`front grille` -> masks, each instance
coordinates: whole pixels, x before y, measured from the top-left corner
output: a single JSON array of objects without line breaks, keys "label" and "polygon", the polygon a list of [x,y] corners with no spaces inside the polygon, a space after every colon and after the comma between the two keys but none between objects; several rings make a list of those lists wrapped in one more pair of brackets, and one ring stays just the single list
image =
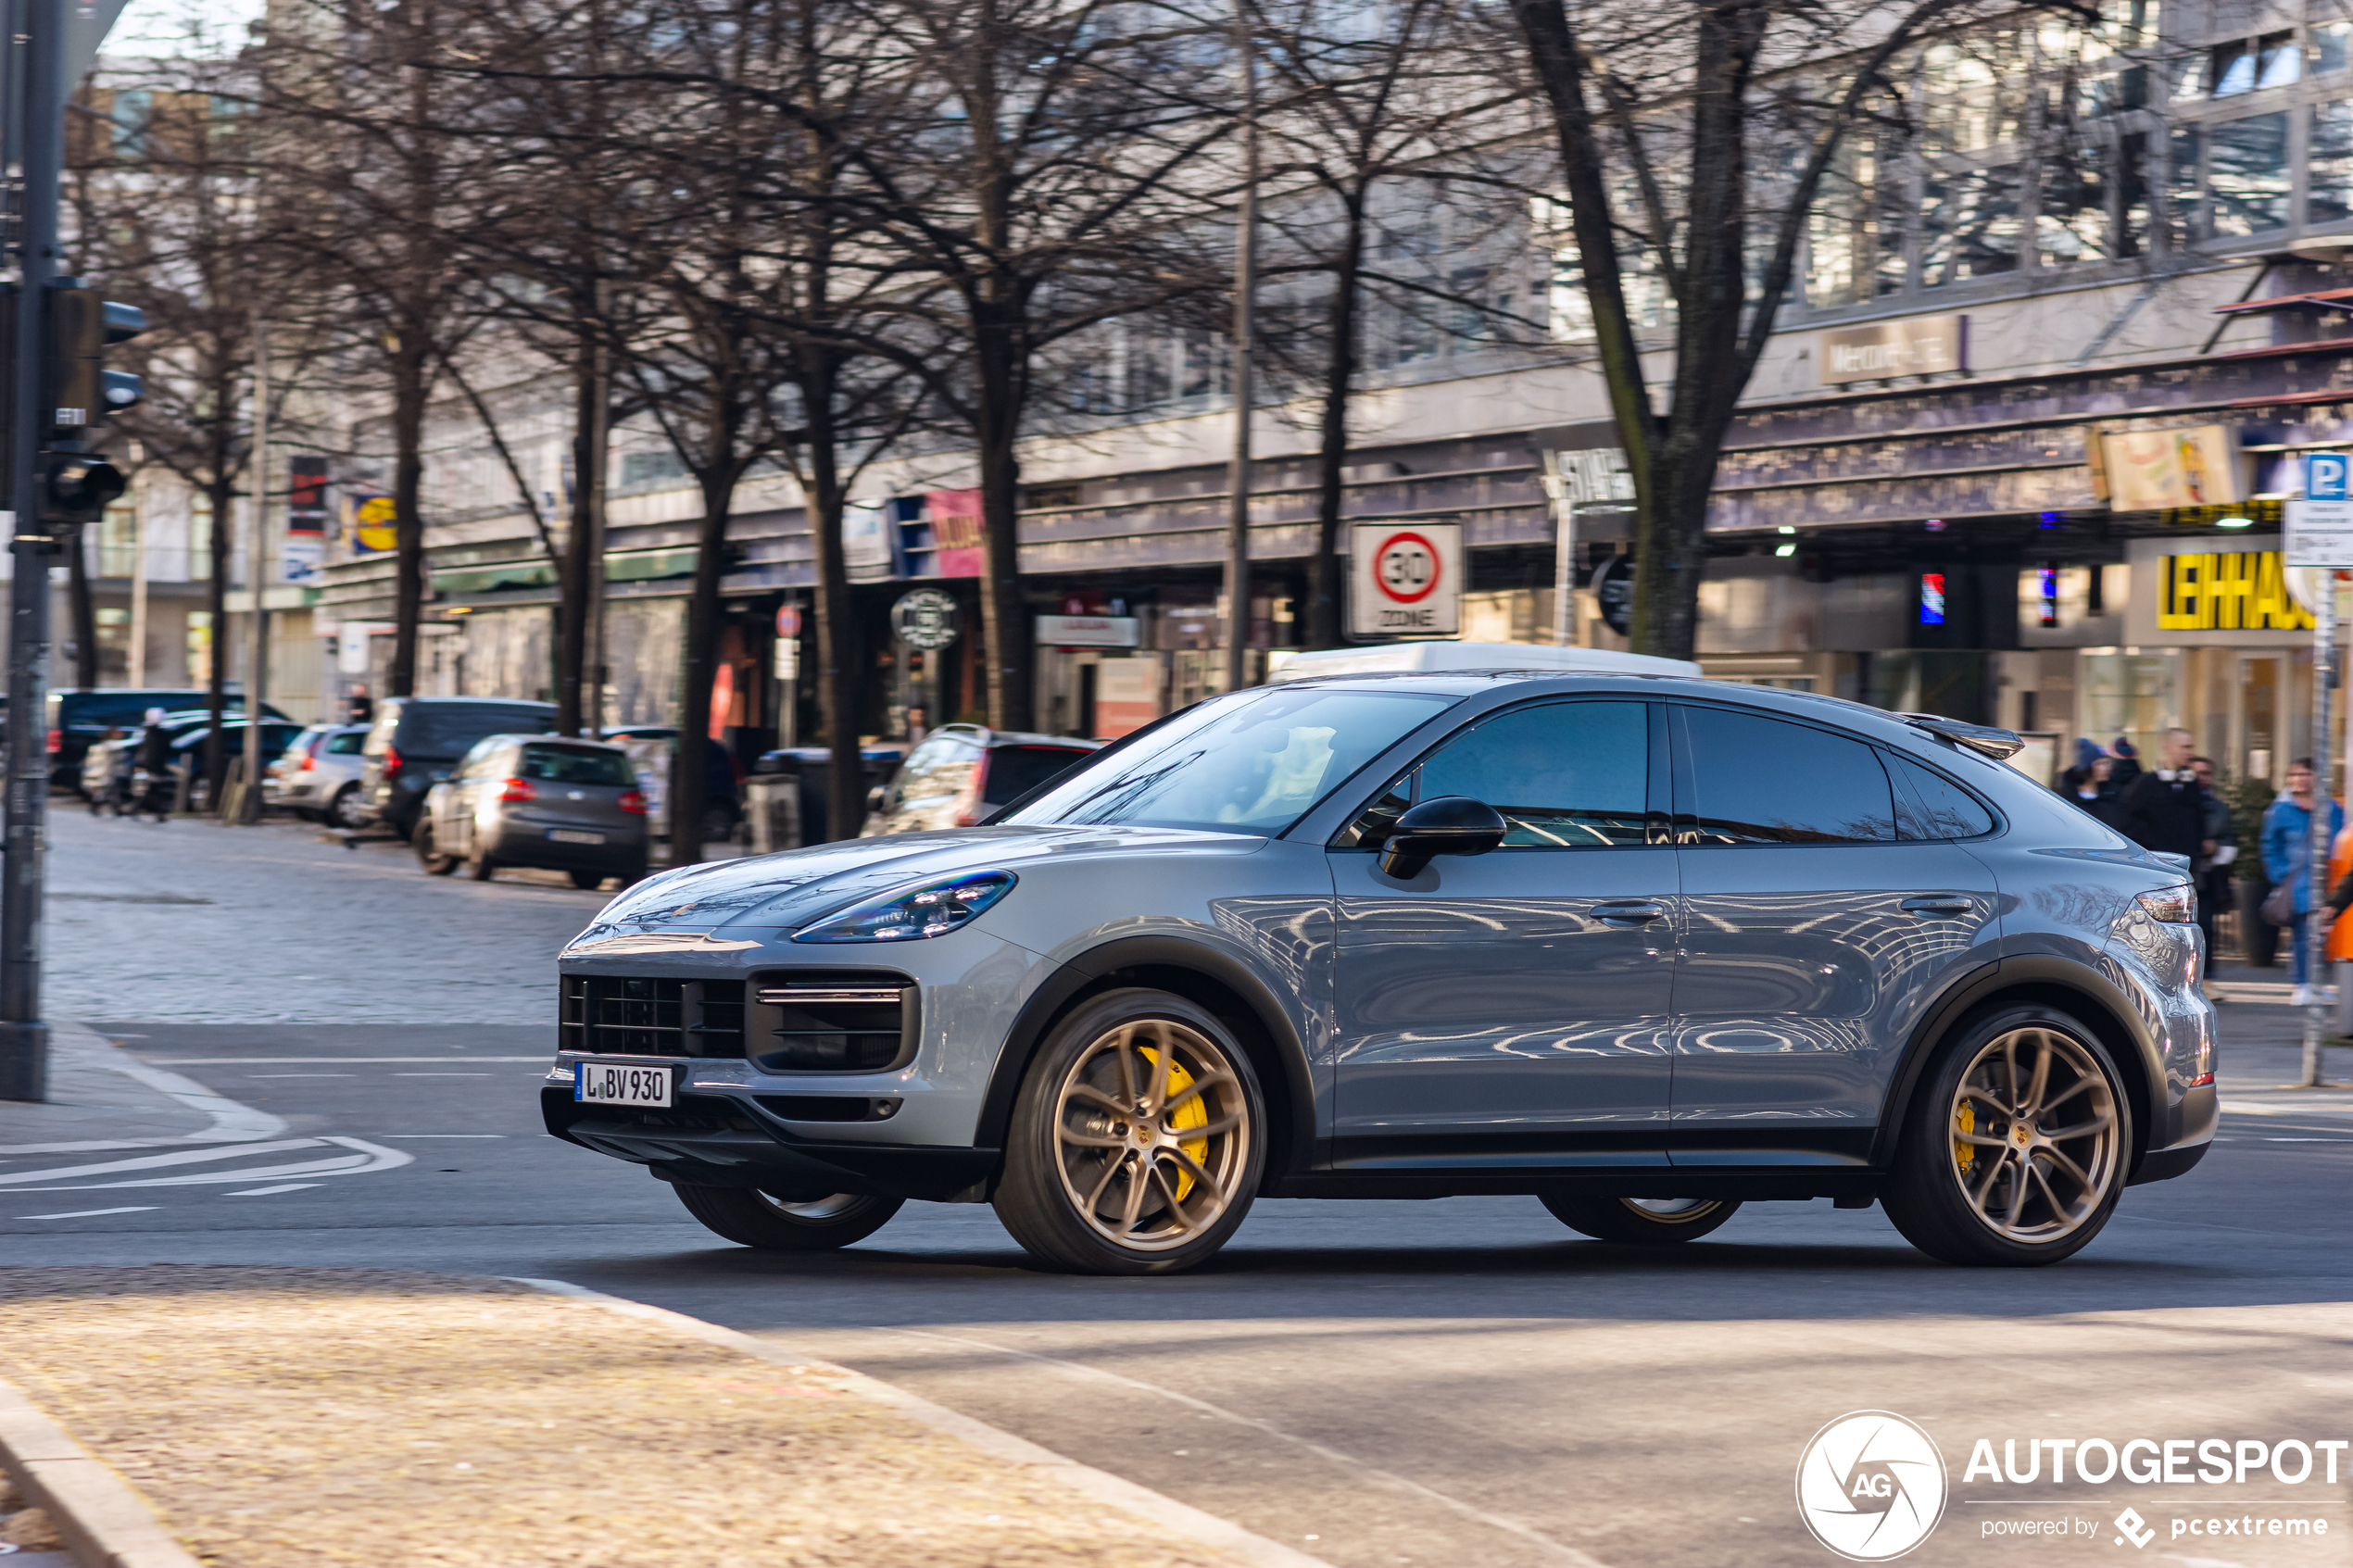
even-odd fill
[{"label": "front grille", "polygon": [[915,1041],[916,987],[901,975],[790,972],[755,976],[747,1050],[757,1065],[774,1072],[877,1072],[893,1070],[912,1058]]},{"label": "front grille", "polygon": [[569,973],[562,978],[559,1044],[562,1049],[590,1053],[741,1059],[745,1054],[745,985],[741,980],[703,981]]}]

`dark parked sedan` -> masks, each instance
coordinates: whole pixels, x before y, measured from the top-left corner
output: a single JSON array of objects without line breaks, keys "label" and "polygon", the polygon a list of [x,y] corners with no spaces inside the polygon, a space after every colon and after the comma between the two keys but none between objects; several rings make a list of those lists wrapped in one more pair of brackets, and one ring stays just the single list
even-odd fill
[{"label": "dark parked sedan", "polygon": [[614,745],[554,736],[494,735],[475,744],[447,780],[433,786],[411,838],[421,863],[430,873],[446,875],[462,864],[474,880],[488,880],[500,866],[565,870],[576,886],[591,890],[611,876],[630,883],[643,876],[647,866],[647,806],[625,751]]}]

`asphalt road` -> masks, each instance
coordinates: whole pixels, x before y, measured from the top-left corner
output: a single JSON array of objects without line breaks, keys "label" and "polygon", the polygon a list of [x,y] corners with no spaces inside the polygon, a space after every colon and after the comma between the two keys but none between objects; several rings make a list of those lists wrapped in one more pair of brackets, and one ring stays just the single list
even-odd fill
[{"label": "asphalt road", "polygon": [[[2054,1438],[2353,1438],[2352,1118],[2231,1117],[2216,1152],[2188,1179],[2131,1190],[2108,1232],[2065,1266],[2020,1273],[1950,1270],[1915,1255],[1877,1211],[1834,1211],[1825,1203],[1751,1206],[1710,1237],[1665,1251],[1616,1248],[1575,1237],[1530,1199],[1260,1204],[1227,1251],[1202,1272],[1168,1280],[1077,1280],[1034,1271],[985,1208],[912,1205],[875,1238],[837,1255],[759,1255],[708,1236],[644,1173],[545,1137],[533,1103],[547,1023],[183,1023],[145,1017],[98,1025],[150,1060],[287,1120],[290,1136],[343,1136],[407,1157],[356,1174],[269,1175],[299,1154],[247,1154],[253,1185],[112,1189],[105,1173],[0,1195],[0,1255],[11,1262],[301,1261],[555,1277],[788,1340],[1352,1568],[1386,1564],[1819,1564],[1836,1561],[1805,1533],[1792,1492],[1800,1451],[1823,1424],[1859,1409],[1898,1411],[1935,1437],[1953,1477],[1945,1520],[1907,1562],[2154,1561],[2204,1564],[2343,1563],[2353,1525],[2353,1453],[2328,1482],[2148,1486],[1964,1480],[1974,1440]],[[2285,1049],[2229,1043],[2277,1032],[2284,1009],[2225,1008],[2225,1084],[2282,1081]],[[2325,1538],[2174,1537],[2171,1525],[2221,1512],[2328,1521]],[[499,883],[447,900],[496,926],[502,897],[533,927],[542,888]],[[2109,1523],[2128,1505],[2158,1530],[2144,1551],[2124,1547]],[[401,932],[378,927],[365,944],[368,963],[399,972]],[[546,960],[476,932],[484,966]],[[1989,1529],[2065,1518],[2077,1535],[1986,1537]]]}]

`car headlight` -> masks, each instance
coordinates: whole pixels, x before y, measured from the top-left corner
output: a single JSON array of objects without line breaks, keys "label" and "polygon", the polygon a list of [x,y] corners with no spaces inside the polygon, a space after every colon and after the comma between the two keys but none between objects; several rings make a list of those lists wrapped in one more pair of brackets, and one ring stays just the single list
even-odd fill
[{"label": "car headlight", "polygon": [[2153,920],[2171,923],[2189,923],[2194,922],[2196,905],[2194,888],[2185,884],[2139,894],[2136,898],[2142,909]]},{"label": "car headlight", "polygon": [[963,874],[906,888],[862,903],[794,935],[793,941],[812,943],[857,943],[899,941],[934,937],[962,928],[1012,890],[1016,880],[1013,873],[1001,871]]}]

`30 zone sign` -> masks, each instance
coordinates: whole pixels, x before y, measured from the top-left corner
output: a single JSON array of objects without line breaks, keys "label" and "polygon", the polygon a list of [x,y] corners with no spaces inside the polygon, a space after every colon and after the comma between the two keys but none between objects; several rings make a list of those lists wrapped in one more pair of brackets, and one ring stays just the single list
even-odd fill
[{"label": "30 zone sign", "polygon": [[1351,634],[1362,638],[1454,635],[1459,632],[1459,603],[1464,571],[1459,523],[1356,523],[1352,530]]}]

